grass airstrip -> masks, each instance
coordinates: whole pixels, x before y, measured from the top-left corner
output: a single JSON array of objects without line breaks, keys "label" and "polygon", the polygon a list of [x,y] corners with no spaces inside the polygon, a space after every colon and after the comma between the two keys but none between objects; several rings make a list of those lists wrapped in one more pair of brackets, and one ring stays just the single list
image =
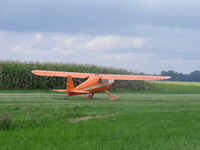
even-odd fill
[{"label": "grass airstrip", "polygon": [[[154,84],[159,84],[163,89],[147,92],[147,94],[135,92],[115,92],[120,98],[115,101],[109,101],[105,94],[96,94],[93,100],[86,99],[82,96],[69,97],[68,100],[64,100],[64,95],[50,92],[28,91],[1,91],[0,94],[0,149],[3,150],[53,150],[70,149],[92,150],[96,149],[113,150],[123,149],[148,150],[146,149],[158,150],[168,149],[175,150],[200,150],[200,85],[197,83],[182,83],[176,82],[170,83],[163,83],[159,82]],[[169,84],[171,88],[168,89]]]}]

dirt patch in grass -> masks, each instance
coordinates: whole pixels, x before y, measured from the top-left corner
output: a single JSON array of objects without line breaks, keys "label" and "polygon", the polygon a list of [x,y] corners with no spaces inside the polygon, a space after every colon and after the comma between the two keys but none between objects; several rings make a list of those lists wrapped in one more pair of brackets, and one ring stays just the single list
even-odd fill
[{"label": "dirt patch in grass", "polygon": [[113,113],[111,114],[97,115],[90,116],[86,116],[77,118],[70,119],[68,120],[72,123],[77,123],[81,121],[86,121],[97,118],[114,117],[112,116],[122,115],[122,113]]}]

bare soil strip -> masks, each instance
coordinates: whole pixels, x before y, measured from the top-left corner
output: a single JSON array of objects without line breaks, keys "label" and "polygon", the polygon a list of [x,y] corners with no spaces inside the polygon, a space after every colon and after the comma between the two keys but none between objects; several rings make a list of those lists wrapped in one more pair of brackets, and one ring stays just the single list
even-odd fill
[{"label": "bare soil strip", "polygon": [[68,120],[72,123],[77,123],[81,121],[86,121],[97,118],[114,117],[112,116],[122,115],[122,113],[114,113],[110,114],[100,115],[91,116],[87,116],[76,118],[70,119]]}]

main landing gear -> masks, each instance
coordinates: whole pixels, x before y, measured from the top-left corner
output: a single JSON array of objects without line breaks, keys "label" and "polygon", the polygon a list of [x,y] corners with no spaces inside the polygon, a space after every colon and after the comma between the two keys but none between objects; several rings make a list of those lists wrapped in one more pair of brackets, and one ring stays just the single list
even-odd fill
[{"label": "main landing gear", "polygon": [[[105,92],[109,97],[110,100],[113,101],[117,99],[119,97],[117,96],[111,95],[111,93],[107,90],[105,90]],[[91,93],[87,94],[88,95],[84,98],[92,99],[94,95],[94,93]]]},{"label": "main landing gear", "polygon": [[111,93],[107,90],[105,90],[105,92],[109,97],[111,101],[113,101],[117,99],[119,97],[117,96],[111,95]]},{"label": "main landing gear", "polygon": [[70,95],[65,95],[64,100],[67,100],[69,96]]},{"label": "main landing gear", "polygon": [[91,99],[93,98],[94,94],[95,93],[90,93],[88,94],[87,94],[86,98]]}]

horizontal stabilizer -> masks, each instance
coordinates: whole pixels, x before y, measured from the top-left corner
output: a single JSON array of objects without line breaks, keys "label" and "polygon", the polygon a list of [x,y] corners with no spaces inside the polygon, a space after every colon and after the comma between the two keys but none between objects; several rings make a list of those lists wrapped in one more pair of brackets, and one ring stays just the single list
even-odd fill
[{"label": "horizontal stabilizer", "polygon": [[73,90],[69,92],[72,93],[76,93],[89,94],[90,92],[82,90]]},{"label": "horizontal stabilizer", "polygon": [[53,90],[51,91],[60,92],[67,92],[67,90],[66,89],[62,89],[60,90]]},{"label": "horizontal stabilizer", "polygon": [[[71,90],[73,91],[69,91],[71,93],[78,93],[85,94],[89,94],[90,92],[82,90]],[[58,92],[68,92],[67,90],[63,89],[58,89],[60,90],[53,90],[51,91]]]}]

